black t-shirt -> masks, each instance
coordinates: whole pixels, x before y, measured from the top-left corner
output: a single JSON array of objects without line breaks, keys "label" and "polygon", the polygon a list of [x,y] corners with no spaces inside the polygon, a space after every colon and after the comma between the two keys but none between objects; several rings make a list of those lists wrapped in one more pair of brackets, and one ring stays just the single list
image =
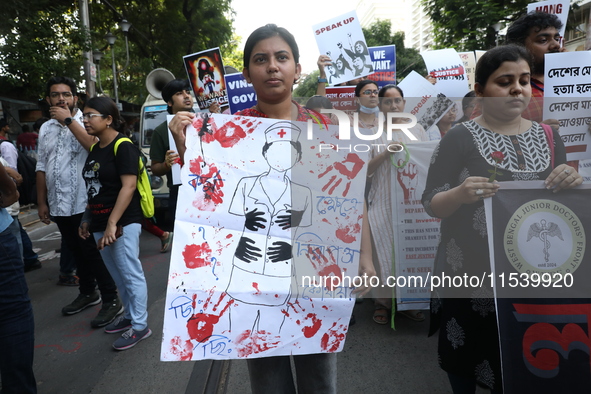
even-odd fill
[{"label": "black t-shirt", "polygon": [[[88,197],[88,202],[92,215],[89,232],[105,231],[110,214],[113,209],[122,186],[120,175],[138,175],[139,151],[131,142],[122,141],[118,147],[116,158],[114,152],[115,141],[125,136],[120,133],[110,144],[103,148],[96,144],[88,156],[83,171],[83,175],[86,185]],[[140,196],[137,189],[130,203],[117,224],[123,226],[133,223],[141,223],[143,216],[140,204]]]}]

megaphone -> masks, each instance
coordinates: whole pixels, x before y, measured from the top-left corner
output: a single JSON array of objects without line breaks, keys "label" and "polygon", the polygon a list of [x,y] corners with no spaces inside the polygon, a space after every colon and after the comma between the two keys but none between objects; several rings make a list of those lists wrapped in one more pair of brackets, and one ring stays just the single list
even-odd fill
[{"label": "megaphone", "polygon": [[168,70],[163,68],[158,68],[151,71],[146,78],[146,87],[149,93],[153,96],[158,99],[162,99],[162,90],[167,83],[175,79],[174,74]]}]

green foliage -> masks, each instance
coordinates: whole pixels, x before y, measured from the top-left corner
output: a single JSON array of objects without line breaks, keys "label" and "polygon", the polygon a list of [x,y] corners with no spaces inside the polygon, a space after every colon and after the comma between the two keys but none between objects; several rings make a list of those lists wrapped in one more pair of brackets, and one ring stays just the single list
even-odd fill
[{"label": "green foliage", "polygon": [[404,44],[405,32],[399,31],[391,34],[392,25],[390,20],[380,20],[378,19],[367,28],[363,28],[363,32],[368,46],[396,45],[396,74],[397,82],[399,82],[413,70],[422,75],[426,75],[426,68],[423,60],[418,51],[412,48],[406,48]]},{"label": "green foliage", "polygon": [[[154,68],[162,67],[170,70],[178,79],[186,76],[183,60],[184,55],[219,46],[224,51],[235,52],[236,44],[232,45],[232,28],[230,0],[122,0],[92,1],[89,6],[91,31],[89,35],[81,31],[76,1],[50,0],[9,1],[0,22],[0,87],[4,92],[17,87],[20,98],[43,97],[46,79],[54,75],[66,75],[82,82],[83,51],[91,47],[101,50],[105,55],[100,63],[101,83],[105,94],[112,95],[113,78],[111,63],[111,52],[103,36],[110,31],[118,37],[114,46],[120,99],[141,104],[147,95],[144,84],[145,77]],[[126,60],[125,39],[117,24],[122,19],[126,19],[133,24],[128,36],[130,59],[129,66],[122,73]]]},{"label": "green foliage", "polygon": [[500,23],[507,25],[514,21],[522,14],[526,12],[528,0],[422,0],[427,14],[432,19],[435,48],[454,48],[459,51],[486,50],[495,46],[497,37],[493,24]]},{"label": "green foliage", "polygon": [[293,93],[293,97],[298,98],[308,98],[316,94],[317,85],[317,81],[319,76],[319,71],[315,70],[304,78],[304,80],[300,82],[296,88]]},{"label": "green foliage", "polygon": [[238,50],[238,45],[241,40],[241,37],[235,34],[232,36],[232,40],[227,43],[220,48],[224,65],[225,66],[230,66],[235,68],[241,72],[243,68],[243,51]]},{"label": "green foliage", "polygon": [[60,5],[58,1],[50,5],[42,0],[40,9],[22,6],[26,2],[13,2],[8,10],[13,12],[14,17],[3,18],[0,22],[0,68],[0,85],[4,93],[17,89],[26,97],[40,97],[44,95],[44,86],[43,81],[54,75],[71,75],[75,77],[79,76],[82,63],[82,50],[89,48],[89,35],[79,27],[75,13],[70,5]]}]

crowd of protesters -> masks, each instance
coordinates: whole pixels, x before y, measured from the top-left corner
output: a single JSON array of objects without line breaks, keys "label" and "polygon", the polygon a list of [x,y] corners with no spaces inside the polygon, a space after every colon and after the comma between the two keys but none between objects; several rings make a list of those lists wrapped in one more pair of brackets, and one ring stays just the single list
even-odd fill
[{"label": "crowd of protesters", "polygon": [[[36,152],[36,188],[39,219],[44,223],[56,222],[62,238],[62,254],[68,254],[76,267],[60,270],[59,281],[79,286],[79,295],[61,310],[67,317],[102,302],[99,313],[89,324],[108,333],[123,333],[112,343],[115,350],[127,350],[153,333],[148,327],[147,287],[139,255],[139,236],[142,226],[154,229],[142,216],[137,185],[139,149],[117,129],[122,117],[113,101],[106,97],[92,98],[79,108],[76,82],[66,76],[49,79],[44,97],[49,105],[49,116],[36,122],[32,132],[23,129],[15,144],[0,142],[0,234],[2,248],[0,257],[0,365],[3,393],[36,393],[33,365],[33,317],[24,272],[42,267],[18,218],[18,194],[16,185],[23,181],[16,163],[18,152]],[[483,205],[483,199],[494,196],[500,185],[488,181],[489,155],[501,145],[519,151],[503,164],[503,175],[498,180],[541,179],[554,191],[576,187],[583,182],[575,167],[566,164],[566,154],[555,120],[542,120],[544,54],[563,51],[558,33],[562,23],[551,14],[529,13],[508,28],[507,44],[487,51],[477,63],[474,92],[467,93],[461,105],[464,114],[459,120],[455,105],[438,121],[436,137],[441,140],[433,157],[422,202],[427,213],[441,219],[441,241],[435,264],[436,271],[454,258],[464,259],[457,265],[469,274],[478,274],[488,267],[488,246],[479,229],[487,223],[471,223]],[[321,74],[317,94],[303,107],[292,99],[293,86],[300,76],[299,51],[295,38],[286,30],[271,24],[256,29],[246,41],[243,74],[257,92],[257,105],[236,115],[303,121],[318,117],[328,124],[336,121],[318,112],[332,106],[325,96],[326,67],[336,67],[327,56],[319,56],[318,64]],[[473,308],[469,299],[441,299],[431,304],[430,317],[431,333],[439,332],[439,358],[441,367],[447,372],[454,393],[472,393],[478,383],[497,393],[502,392],[497,326],[493,304],[486,314]],[[391,152],[387,150],[370,154],[361,244],[360,275],[387,277],[392,274],[392,255]],[[293,381],[289,356],[269,357],[247,360],[253,393],[305,392],[336,393],[336,354],[324,353],[293,357],[297,380]],[[173,214],[178,190],[171,182],[171,168],[185,153],[184,128],[194,120],[193,101],[187,80],[173,80],[163,88],[163,98],[173,119],[155,130],[151,150],[153,174],[168,176]],[[350,117],[363,129],[380,128],[380,113],[405,112],[404,92],[394,84],[379,88],[376,82],[359,78],[347,84],[355,86],[357,112]],[[393,299],[375,296],[374,322],[387,325],[393,306]],[[465,333],[460,347],[449,332],[451,319]],[[173,233],[152,230],[162,241],[162,251],[168,250]],[[385,144],[413,142],[399,130],[394,130],[392,141],[379,141]],[[410,129],[418,141],[429,141],[429,134],[419,125]],[[404,315],[418,322],[425,320],[423,311],[406,311]],[[6,140],[9,124],[0,119],[0,140]],[[166,129],[170,128],[178,150],[170,150]],[[490,97],[511,99],[511,105],[479,99]],[[266,85],[269,74],[280,82]],[[455,248],[461,252],[447,256]],[[485,360],[488,369],[479,368]],[[364,295],[370,289],[358,289]]]}]

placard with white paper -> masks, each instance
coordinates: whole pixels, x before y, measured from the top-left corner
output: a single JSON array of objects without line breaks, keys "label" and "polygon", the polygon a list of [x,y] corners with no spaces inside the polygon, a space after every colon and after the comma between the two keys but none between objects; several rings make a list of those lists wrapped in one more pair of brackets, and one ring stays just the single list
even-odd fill
[{"label": "placard with white paper", "polygon": [[544,119],[558,119],[560,126],[560,135],[565,145],[567,153],[567,160],[582,160],[591,159],[591,152],[588,146],[589,142],[589,127],[591,120],[591,53],[584,51],[545,54],[544,103]]},{"label": "placard with white paper", "polygon": [[463,63],[458,53],[454,49],[448,48],[446,49],[428,51],[421,53],[426,65],[428,73],[437,79],[437,89],[448,97],[453,98],[461,98],[469,91],[467,78]]},{"label": "placard with white paper", "polygon": [[332,85],[337,84],[366,76],[374,72],[373,66],[369,51],[355,10],[313,26],[314,33],[320,54],[325,54],[331,58],[332,66],[328,66],[327,75]]},{"label": "placard with white paper", "polygon": [[398,86],[403,90],[406,102],[405,111],[409,112],[417,117],[417,123],[421,124],[425,130],[429,130],[449,109],[454,104],[451,100],[443,95],[438,89],[439,84],[433,85],[425,78],[413,70]]},{"label": "placard with white paper", "polygon": [[549,13],[554,14],[562,21],[562,26],[559,32],[562,38],[565,36],[565,33],[567,22],[570,6],[570,0],[550,0],[548,1],[544,1],[532,3],[528,4],[527,9],[528,13],[533,11]]}]

